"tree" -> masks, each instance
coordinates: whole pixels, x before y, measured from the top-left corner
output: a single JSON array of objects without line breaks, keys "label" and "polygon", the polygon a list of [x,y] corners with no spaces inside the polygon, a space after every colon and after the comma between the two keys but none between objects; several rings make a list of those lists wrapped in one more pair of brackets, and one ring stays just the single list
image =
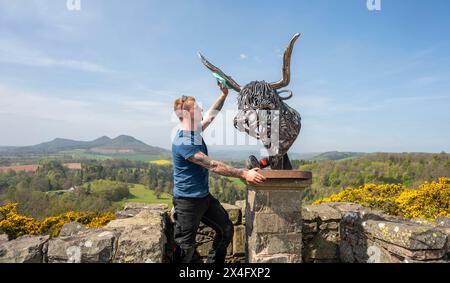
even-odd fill
[{"label": "tree", "polygon": [[162,192],[162,188],[158,186],[159,187],[157,187],[154,189],[155,195],[157,199],[161,199]]}]

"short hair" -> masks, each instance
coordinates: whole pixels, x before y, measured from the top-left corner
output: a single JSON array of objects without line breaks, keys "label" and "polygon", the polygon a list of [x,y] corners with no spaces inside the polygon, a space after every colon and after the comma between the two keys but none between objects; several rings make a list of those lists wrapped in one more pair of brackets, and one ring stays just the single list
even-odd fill
[{"label": "short hair", "polygon": [[192,102],[195,102],[195,98],[191,96],[187,96],[183,95],[182,97],[178,98],[174,101],[174,111],[177,116],[181,122],[183,119],[183,111],[189,111],[193,104]]}]

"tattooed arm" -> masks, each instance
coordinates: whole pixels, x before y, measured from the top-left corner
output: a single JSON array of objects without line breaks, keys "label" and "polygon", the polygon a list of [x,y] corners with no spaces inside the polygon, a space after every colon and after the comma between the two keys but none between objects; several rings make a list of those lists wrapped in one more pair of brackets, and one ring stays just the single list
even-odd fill
[{"label": "tattooed arm", "polygon": [[188,160],[205,168],[213,172],[223,176],[234,177],[241,178],[249,183],[256,184],[264,182],[266,178],[262,174],[258,173],[259,169],[254,169],[250,170],[244,169],[238,169],[224,163],[220,161],[212,160],[206,155],[202,152],[198,152],[188,159]]},{"label": "tattooed arm", "polygon": [[202,129],[203,131],[209,126],[216,116],[219,113],[223,106],[225,101],[228,94],[228,89],[223,87],[218,83],[219,86],[222,92],[220,96],[210,108],[207,112],[205,116],[202,121]]}]

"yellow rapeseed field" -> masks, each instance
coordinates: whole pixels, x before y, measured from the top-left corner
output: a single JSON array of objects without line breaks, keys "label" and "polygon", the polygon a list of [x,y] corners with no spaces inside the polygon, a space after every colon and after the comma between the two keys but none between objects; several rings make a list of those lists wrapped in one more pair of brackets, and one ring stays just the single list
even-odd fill
[{"label": "yellow rapeseed field", "polygon": [[167,165],[171,164],[171,161],[169,160],[152,160],[154,161],[150,161],[150,163],[158,165]]}]

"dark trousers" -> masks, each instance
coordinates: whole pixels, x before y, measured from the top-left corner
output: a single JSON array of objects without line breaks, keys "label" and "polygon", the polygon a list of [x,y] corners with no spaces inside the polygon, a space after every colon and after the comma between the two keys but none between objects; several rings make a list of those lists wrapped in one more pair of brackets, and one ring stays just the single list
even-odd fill
[{"label": "dark trousers", "polygon": [[219,201],[210,194],[203,198],[174,198],[173,201],[175,212],[175,223],[174,236],[177,249],[174,254],[174,262],[181,263],[189,263],[195,251],[196,245],[195,239],[200,222],[210,227],[215,231],[215,235],[212,247],[208,254],[207,263],[223,263],[225,259],[227,248],[233,237],[233,225],[226,210],[221,205]]}]

